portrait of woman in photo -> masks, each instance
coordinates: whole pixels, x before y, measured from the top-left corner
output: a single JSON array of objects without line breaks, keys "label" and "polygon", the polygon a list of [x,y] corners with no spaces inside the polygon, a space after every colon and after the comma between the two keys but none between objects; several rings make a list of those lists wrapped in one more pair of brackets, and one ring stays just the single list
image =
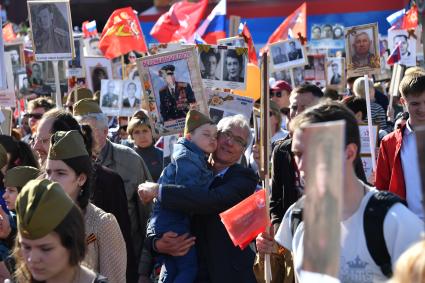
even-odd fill
[{"label": "portrait of woman in photo", "polygon": [[238,55],[235,49],[230,49],[228,51],[227,49],[224,65],[224,76],[223,80],[228,81],[240,82],[244,82],[244,78],[242,72],[244,68],[243,55]]}]

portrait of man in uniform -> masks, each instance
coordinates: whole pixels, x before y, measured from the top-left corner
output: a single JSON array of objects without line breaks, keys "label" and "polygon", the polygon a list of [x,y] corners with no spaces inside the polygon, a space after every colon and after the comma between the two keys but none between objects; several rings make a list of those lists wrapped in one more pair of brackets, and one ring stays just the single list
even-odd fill
[{"label": "portrait of man in uniform", "polygon": [[196,103],[195,96],[191,86],[189,83],[176,81],[174,71],[175,73],[175,66],[170,64],[169,64],[162,67],[159,71],[159,76],[162,78],[166,85],[161,89],[159,90],[160,104],[160,111],[162,118],[164,122],[177,119],[185,118],[186,114],[189,109],[191,103]]},{"label": "portrait of man in uniform", "polygon": [[49,54],[72,53],[70,33],[70,26],[67,15],[68,13],[68,7],[69,3],[65,2],[55,2],[49,3],[33,3],[29,4],[31,19],[31,24],[33,39],[35,46],[35,54]]},{"label": "portrait of man in uniform", "polygon": [[276,64],[280,64],[288,61],[288,59],[287,55],[282,53],[282,48],[278,46],[277,46],[272,49],[273,57],[273,63]]},{"label": "portrait of man in uniform", "polygon": [[109,80],[107,83],[107,92],[102,95],[102,101],[101,106],[104,107],[111,107],[113,108],[118,107],[119,95],[115,93],[115,87],[116,89],[115,83],[113,80]]},{"label": "portrait of man in uniform", "polygon": [[290,41],[288,45],[289,45],[288,58],[291,61],[301,59],[303,58],[303,56],[301,48],[297,48],[296,43],[295,41]]}]

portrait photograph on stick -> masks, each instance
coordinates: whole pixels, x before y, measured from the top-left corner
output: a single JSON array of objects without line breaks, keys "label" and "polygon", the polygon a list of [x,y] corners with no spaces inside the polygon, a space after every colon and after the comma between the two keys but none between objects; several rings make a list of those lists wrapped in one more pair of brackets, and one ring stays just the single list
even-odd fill
[{"label": "portrait photograph on stick", "polygon": [[270,45],[270,51],[271,57],[272,69],[276,71],[286,69],[302,66],[308,64],[306,53],[304,48],[301,43],[298,39],[290,39],[292,40],[279,41]]},{"label": "portrait photograph on stick", "polygon": [[322,88],[326,86],[326,78],[327,76],[325,66],[326,59],[326,55],[324,54],[309,54],[308,56],[307,54],[308,62],[309,64],[305,66],[304,75],[304,80],[310,83]]},{"label": "portrait photograph on stick", "polygon": [[139,81],[129,80],[124,80],[123,83],[122,101],[121,106],[120,116],[130,116],[138,109],[140,109],[141,105],[142,88],[140,80]]},{"label": "portrait photograph on stick", "polygon": [[197,45],[199,57],[199,64],[203,81],[205,87],[210,88],[238,89],[243,91],[246,87],[247,61],[247,48],[241,47],[206,45],[200,44]]},{"label": "portrait photograph on stick", "polygon": [[112,115],[119,115],[120,107],[122,99],[123,84],[123,80],[101,80],[100,102],[100,106],[102,110],[105,114]]},{"label": "portrait photograph on stick", "polygon": [[405,65],[407,67],[416,66],[416,39],[412,36],[405,30],[393,30],[389,29],[388,32],[388,44],[391,51],[395,49],[398,44],[400,47],[401,60],[397,63]]},{"label": "portrait photograph on stick", "polygon": [[360,76],[366,74],[372,75],[380,72],[380,53],[378,35],[378,26],[376,23],[370,24],[351,27],[346,28],[345,32],[346,36],[346,52],[347,74],[349,76]]},{"label": "portrait photograph on stick", "polygon": [[191,109],[196,109],[204,114],[208,115],[208,111],[201,75],[198,64],[198,56],[194,47],[190,47],[183,49],[140,58],[137,61],[139,74],[142,81],[144,95],[143,99],[147,100],[144,104],[148,106],[152,131],[154,136],[160,136],[180,133],[184,129],[186,113]]},{"label": "portrait photograph on stick", "polygon": [[72,60],[68,61],[66,73],[67,78],[68,77],[72,77],[74,76],[80,78],[85,76],[84,72],[83,63],[82,51],[83,49],[83,40],[80,38],[74,38],[75,56]]},{"label": "portrait photograph on stick", "polygon": [[28,8],[29,20],[32,33],[33,47],[36,61],[69,60],[73,58],[74,52],[72,33],[72,23],[71,18],[70,5],[68,0],[59,0],[57,1],[28,1]]},{"label": "portrait photograph on stick", "polygon": [[112,78],[112,68],[111,61],[103,57],[85,57],[84,60],[85,69],[88,87],[94,92],[95,92],[101,89],[101,80],[106,80]]},{"label": "portrait photograph on stick", "polygon": [[244,38],[240,36],[235,36],[237,37],[231,37],[217,40],[217,45],[221,45],[239,47],[247,47]]},{"label": "portrait photograph on stick", "polygon": [[345,58],[341,57],[329,57],[328,56],[326,65],[327,79],[327,86],[336,89],[341,92],[345,91],[346,86],[345,65]]},{"label": "portrait photograph on stick", "polygon": [[5,43],[4,50],[6,52],[10,52],[11,55],[13,72],[16,73],[21,70],[24,69],[25,65],[24,58],[24,44],[22,40],[20,40],[10,43]]}]

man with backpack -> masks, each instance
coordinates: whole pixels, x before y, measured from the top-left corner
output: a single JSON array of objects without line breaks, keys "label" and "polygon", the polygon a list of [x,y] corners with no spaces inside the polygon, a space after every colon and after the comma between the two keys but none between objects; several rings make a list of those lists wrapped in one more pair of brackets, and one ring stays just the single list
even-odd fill
[{"label": "man with backpack", "polygon": [[[337,102],[324,102],[309,109],[302,113],[293,120],[290,126],[293,133],[292,151],[301,176],[305,175],[305,161],[302,156],[310,149],[304,147],[303,127],[316,123],[330,121],[345,120],[346,124],[345,134],[346,146],[344,153],[345,157],[345,165],[341,172],[335,172],[335,174],[344,174],[343,199],[342,198],[341,241],[339,279],[343,282],[378,282],[385,281],[392,275],[392,267],[400,255],[412,244],[420,240],[424,228],[421,220],[403,205],[401,199],[388,192],[379,192],[359,180],[355,173],[354,163],[360,151],[360,140],[358,127],[355,116],[344,106]],[[304,224],[302,220],[303,198],[288,209],[275,236],[275,241],[293,253],[295,270],[298,278],[301,273],[301,268],[303,257]],[[257,238],[257,247],[260,252],[273,252],[274,243],[270,239],[269,235],[264,234]],[[316,188],[304,188],[307,190]]]}]

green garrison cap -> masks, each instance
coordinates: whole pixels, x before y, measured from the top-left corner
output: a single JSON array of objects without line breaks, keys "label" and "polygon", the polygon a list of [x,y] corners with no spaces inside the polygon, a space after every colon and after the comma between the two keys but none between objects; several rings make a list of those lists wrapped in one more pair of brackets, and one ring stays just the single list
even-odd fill
[{"label": "green garrison cap", "polygon": [[54,183],[48,180],[45,179],[41,180],[32,180],[27,183],[19,194],[16,201],[16,206],[18,230],[24,238],[33,239],[38,239],[44,237],[55,229],[63,220],[70,211],[74,205],[72,200],[64,191],[58,183]]},{"label": "green garrison cap", "polygon": [[205,124],[214,124],[214,122],[208,117],[200,112],[196,110],[191,110],[187,113],[186,118],[186,122],[184,130],[184,135],[193,131],[197,128]]},{"label": "green garrison cap", "polygon": [[103,113],[99,105],[95,100],[91,99],[81,99],[74,104],[73,109],[73,115],[76,116],[82,116],[93,113]]},{"label": "green garrison cap", "polygon": [[5,187],[13,187],[22,188],[29,181],[35,179],[40,175],[41,171],[34,167],[28,166],[17,166],[7,171],[4,178],[4,183]]},{"label": "green garrison cap", "polygon": [[0,168],[3,168],[7,163],[8,162],[7,153],[6,149],[0,144]]},{"label": "green garrison cap", "polygon": [[61,160],[73,158],[81,156],[88,156],[88,154],[83,138],[79,132],[75,130],[66,132],[64,131],[59,131],[54,134],[51,139],[51,144],[48,155],[48,159],[53,160]]}]

